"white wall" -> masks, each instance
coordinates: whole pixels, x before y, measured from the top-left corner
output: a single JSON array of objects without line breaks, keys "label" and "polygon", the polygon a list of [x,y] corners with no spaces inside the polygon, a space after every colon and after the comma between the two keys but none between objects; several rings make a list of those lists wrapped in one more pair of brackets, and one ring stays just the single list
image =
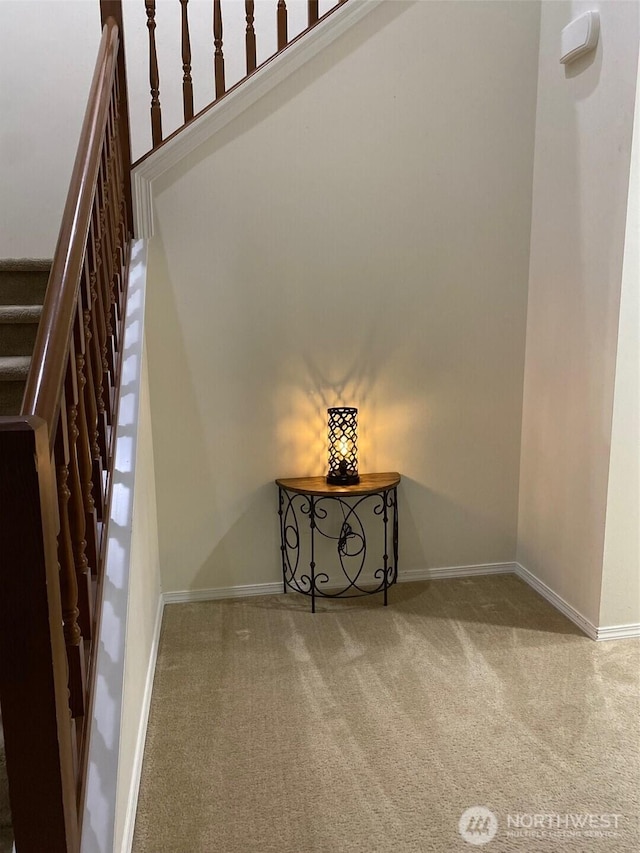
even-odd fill
[{"label": "white wall", "polygon": [[636,97],[624,254],[613,411],[611,450],[607,503],[600,621],[600,625],[640,624],[640,73],[639,69]]},{"label": "white wall", "polygon": [[537,3],[385,3],[158,182],[156,232],[150,248],[149,353],[163,587],[166,591],[278,580],[279,574],[275,477],[324,473],[326,406],[342,402],[360,406],[362,470],[399,470],[404,476],[401,494],[401,565],[404,569],[512,560],[515,556],[520,431],[539,17]]},{"label": "white wall", "polygon": [[[100,38],[100,23],[97,0],[53,2],[49,0],[1,0],[0,5],[0,258],[52,257],[56,243]],[[69,55],[72,44],[73,60]]]},{"label": "white wall", "polygon": [[[638,4],[624,2],[559,2],[542,4],[536,124],[526,356],[524,390],[518,543],[518,560],[594,624],[599,624],[613,397],[638,43]],[[566,68],[558,63],[560,29],[585,10],[597,8],[601,15],[601,36],[596,52]]]},{"label": "white wall", "polygon": [[[0,0],[0,257],[53,257],[100,39],[99,0]],[[131,121],[132,155],[136,160],[151,148],[148,40],[144,0],[123,0]],[[182,124],[182,68],[180,3],[176,0],[157,0],[156,33],[160,78],[160,96],[165,137]],[[189,7],[195,110],[203,109],[214,98],[212,15],[212,0],[191,0]],[[222,0],[227,87],[244,76],[244,0]],[[258,63],[276,51],[276,0],[257,0],[255,5]],[[306,24],[306,0],[289,0],[289,38],[293,38]],[[333,5],[332,0],[320,0],[321,13]]]}]

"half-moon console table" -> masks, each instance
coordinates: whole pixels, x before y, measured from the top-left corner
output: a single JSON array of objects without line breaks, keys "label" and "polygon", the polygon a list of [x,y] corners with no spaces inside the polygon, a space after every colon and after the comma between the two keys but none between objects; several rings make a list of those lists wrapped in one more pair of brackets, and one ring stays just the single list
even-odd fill
[{"label": "half-moon console table", "polygon": [[[399,473],[362,474],[357,486],[328,485],[324,476],[275,480],[279,490],[279,508],[283,582],[284,592],[290,589],[311,597],[313,613],[317,597],[334,598],[367,595],[383,592],[386,607],[388,590],[397,580],[398,562],[398,518],[397,487],[401,478]],[[381,562],[371,567],[367,560],[367,527],[379,519],[382,526],[379,536],[382,542]],[[333,554],[333,566],[325,565],[326,554]],[[336,544],[326,548],[327,540]],[[315,563],[318,558],[323,561],[320,567]]]}]

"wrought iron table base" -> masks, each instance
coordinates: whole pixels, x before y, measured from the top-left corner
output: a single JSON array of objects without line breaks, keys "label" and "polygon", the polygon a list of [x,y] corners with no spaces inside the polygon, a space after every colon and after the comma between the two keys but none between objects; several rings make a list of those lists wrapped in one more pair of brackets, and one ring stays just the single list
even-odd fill
[{"label": "wrought iron table base", "polygon": [[[295,480],[278,481],[283,587],[285,593],[290,589],[311,597],[312,613],[316,607],[316,598],[347,598],[383,593],[384,606],[388,604],[388,589],[397,581],[398,561],[398,524],[397,483],[400,475],[374,475],[368,475],[376,481],[369,486],[321,488],[325,478],[301,478],[299,487]],[[380,518],[383,526],[383,546],[382,565],[372,573],[365,570],[367,551],[367,536],[362,516],[365,508]],[[338,587],[334,586],[335,578],[317,566],[316,560],[320,539],[334,541],[341,581]],[[301,534],[307,523],[310,535],[308,572],[303,566],[301,560]],[[339,529],[330,530],[329,506],[338,504],[343,518],[337,522]],[[304,491],[304,484],[312,481],[317,488]]]}]

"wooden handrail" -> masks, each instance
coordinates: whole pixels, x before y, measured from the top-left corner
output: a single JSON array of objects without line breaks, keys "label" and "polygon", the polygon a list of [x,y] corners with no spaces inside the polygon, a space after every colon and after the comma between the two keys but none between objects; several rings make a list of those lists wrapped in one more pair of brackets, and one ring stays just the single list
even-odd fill
[{"label": "wooden handrail", "polygon": [[67,366],[69,347],[92,212],[95,190],[100,166],[104,133],[107,123],[112,87],[117,65],[119,34],[118,27],[113,19],[108,19],[104,28],[67,198],[34,349],[21,410],[21,415],[36,415],[48,424],[50,448],[53,449],[60,404]]}]

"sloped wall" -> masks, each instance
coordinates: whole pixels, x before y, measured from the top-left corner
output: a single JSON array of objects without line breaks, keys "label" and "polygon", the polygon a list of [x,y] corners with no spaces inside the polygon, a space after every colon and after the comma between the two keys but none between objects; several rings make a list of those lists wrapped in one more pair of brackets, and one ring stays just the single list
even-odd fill
[{"label": "sloped wall", "polygon": [[199,589],[279,580],[275,477],[325,473],[325,407],[343,402],[360,406],[362,471],[401,471],[401,564],[405,569],[509,561],[515,557],[520,434],[539,20],[538,3],[391,3],[382,5],[165,176],[156,185],[156,235],[151,242],[148,340],[163,590]]}]

